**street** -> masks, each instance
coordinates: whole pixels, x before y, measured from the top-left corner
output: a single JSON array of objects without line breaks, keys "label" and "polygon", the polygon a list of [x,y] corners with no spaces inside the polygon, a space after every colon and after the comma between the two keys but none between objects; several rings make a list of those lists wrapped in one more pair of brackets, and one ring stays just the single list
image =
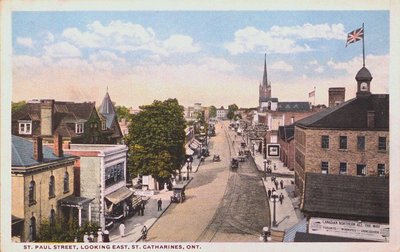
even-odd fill
[{"label": "street", "polygon": [[[152,242],[251,242],[257,241],[263,227],[269,224],[269,210],[264,187],[259,173],[253,164],[248,160],[241,162],[237,171],[233,172],[230,168],[230,158],[237,155],[240,142],[238,136],[233,145],[235,133],[227,128],[227,124],[221,127],[223,122],[219,122],[216,126],[216,137],[212,138],[209,145],[210,155],[200,167],[197,173],[189,174],[195,177],[186,189],[186,201],[181,204],[172,204],[149,230],[147,241]],[[213,162],[211,157],[215,154],[220,154],[221,162]]]}]

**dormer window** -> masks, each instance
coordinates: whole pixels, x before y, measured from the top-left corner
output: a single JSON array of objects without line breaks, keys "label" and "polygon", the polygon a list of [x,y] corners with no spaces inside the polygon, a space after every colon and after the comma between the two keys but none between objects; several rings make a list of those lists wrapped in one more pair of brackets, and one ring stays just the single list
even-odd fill
[{"label": "dormer window", "polygon": [[75,126],[75,133],[80,134],[82,134],[84,131],[84,123],[76,123]]},{"label": "dormer window", "polygon": [[106,125],[105,121],[102,121],[101,124],[101,128],[102,130],[106,130]]},{"label": "dormer window", "polygon": [[28,135],[32,134],[32,121],[19,121],[19,134],[22,135]]}]

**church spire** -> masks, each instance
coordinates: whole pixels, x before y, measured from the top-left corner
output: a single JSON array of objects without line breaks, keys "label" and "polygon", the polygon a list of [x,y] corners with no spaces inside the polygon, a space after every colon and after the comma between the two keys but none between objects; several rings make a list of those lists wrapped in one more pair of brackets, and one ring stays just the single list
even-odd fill
[{"label": "church spire", "polygon": [[268,84],[267,68],[266,63],[266,52],[265,54],[264,69],[263,78],[263,82],[262,84],[263,88],[267,88]]}]

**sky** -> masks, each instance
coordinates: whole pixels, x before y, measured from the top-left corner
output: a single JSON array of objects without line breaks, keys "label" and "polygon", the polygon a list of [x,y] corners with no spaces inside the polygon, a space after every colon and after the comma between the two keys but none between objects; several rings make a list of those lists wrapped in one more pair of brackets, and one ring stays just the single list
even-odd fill
[{"label": "sky", "polygon": [[199,102],[206,106],[212,105],[219,107],[235,103],[240,107],[258,107],[258,88],[262,79],[265,54],[268,71],[268,78],[272,86],[272,96],[282,101],[313,101],[307,94],[316,88],[315,104],[328,104],[328,87],[346,87],[346,100],[355,96],[356,88],[355,76],[362,65],[362,40],[345,47],[347,33],[364,25],[366,65],[373,77],[371,88],[371,93],[389,93],[389,11],[108,11],[90,11],[36,12],[14,11],[12,15],[13,74],[12,101],[49,98],[65,101],[95,101],[99,105],[108,88],[111,98],[116,104],[135,108],[159,99],[176,98],[182,105],[187,106]]}]

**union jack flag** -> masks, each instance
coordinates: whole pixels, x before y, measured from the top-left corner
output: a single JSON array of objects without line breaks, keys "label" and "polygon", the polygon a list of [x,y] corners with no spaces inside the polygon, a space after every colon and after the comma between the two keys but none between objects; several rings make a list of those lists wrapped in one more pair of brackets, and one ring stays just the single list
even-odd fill
[{"label": "union jack flag", "polygon": [[346,44],[345,48],[346,47],[350,44],[358,41],[362,39],[363,39],[364,35],[364,29],[362,28],[360,28],[348,33]]}]

